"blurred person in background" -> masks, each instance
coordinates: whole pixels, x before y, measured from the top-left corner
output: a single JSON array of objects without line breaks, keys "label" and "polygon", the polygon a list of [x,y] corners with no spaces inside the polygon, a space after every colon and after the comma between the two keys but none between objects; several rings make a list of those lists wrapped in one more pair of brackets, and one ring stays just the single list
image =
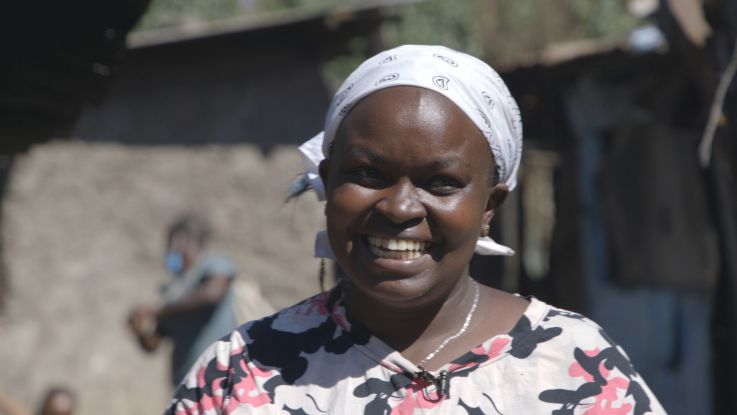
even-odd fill
[{"label": "blurred person in background", "polygon": [[[76,401],[74,393],[70,390],[62,387],[56,387],[48,390],[39,408],[35,413],[38,415],[72,415],[74,412]],[[23,405],[7,397],[0,395],[0,415],[30,415],[33,413]]]},{"label": "blurred person in background", "polygon": [[181,380],[200,353],[212,342],[232,331],[237,325],[236,315],[231,287],[235,276],[235,267],[231,260],[223,256],[205,252],[205,248],[211,232],[209,224],[201,217],[194,215],[186,215],[175,221],[170,227],[167,234],[167,251],[165,257],[165,264],[173,279],[163,286],[161,292],[162,303],[155,306],[147,305],[135,307],[128,317],[129,326],[144,350],[154,353],[163,337],[173,341],[171,361],[171,381],[174,386]]}]

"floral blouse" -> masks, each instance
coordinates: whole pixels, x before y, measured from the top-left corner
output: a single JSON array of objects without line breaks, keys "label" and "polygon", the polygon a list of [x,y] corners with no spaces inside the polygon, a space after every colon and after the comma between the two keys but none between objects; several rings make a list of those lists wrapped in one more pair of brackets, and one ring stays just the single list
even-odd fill
[{"label": "floral blouse", "polygon": [[180,385],[166,414],[284,414],[301,415],[324,414],[503,414],[508,415],[533,414],[574,415],[665,414],[664,410],[632,365],[624,351],[610,339],[598,325],[581,315],[553,307],[533,298],[524,314],[508,334],[494,336],[434,373],[426,373],[374,336],[363,326],[347,317],[338,287],[260,320],[247,323],[207,349]]}]

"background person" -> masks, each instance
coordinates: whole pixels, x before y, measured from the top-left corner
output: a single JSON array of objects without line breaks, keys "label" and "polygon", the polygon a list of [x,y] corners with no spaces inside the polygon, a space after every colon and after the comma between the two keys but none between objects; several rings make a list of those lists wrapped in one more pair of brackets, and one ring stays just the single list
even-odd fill
[{"label": "background person", "polygon": [[209,344],[233,330],[237,325],[231,285],[235,276],[235,267],[228,258],[206,252],[205,247],[211,232],[209,224],[203,219],[195,215],[185,215],[171,225],[167,234],[167,251],[164,264],[174,278],[161,289],[162,304],[157,306],[146,305],[137,307],[129,314],[129,326],[144,350],[151,352],[156,350],[162,338],[169,338],[173,343],[171,363],[171,379],[173,386],[179,382],[198,356]]},{"label": "background person", "polygon": [[[62,387],[55,387],[48,390],[43,399],[35,414],[40,415],[73,415],[75,410],[76,402],[75,394],[69,389]],[[30,415],[34,414],[22,404],[10,398],[0,394],[0,415]]]}]

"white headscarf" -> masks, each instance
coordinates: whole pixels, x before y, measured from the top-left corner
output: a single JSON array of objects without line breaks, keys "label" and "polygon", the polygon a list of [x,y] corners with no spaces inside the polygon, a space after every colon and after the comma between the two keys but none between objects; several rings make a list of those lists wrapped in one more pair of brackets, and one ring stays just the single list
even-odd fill
[{"label": "white headscarf", "polygon": [[[306,166],[305,179],[316,192],[320,200],[325,200],[325,189],[318,172],[319,163],[326,157],[338,127],[352,107],[365,96],[384,88],[396,86],[413,86],[428,89],[444,95],[457,105],[474,123],[486,138],[493,155],[498,179],[512,190],[515,186],[522,150],[522,127],[519,109],[505,84],[497,73],[488,65],[475,57],[441,46],[405,45],[381,53],[366,60],[345,80],[332,100],[325,119],[324,131],[303,144],[299,148]],[[497,243],[488,237],[480,237],[476,247],[476,252],[483,255],[514,255],[514,250]],[[318,232],[315,244],[315,256],[334,259],[325,230]]]}]

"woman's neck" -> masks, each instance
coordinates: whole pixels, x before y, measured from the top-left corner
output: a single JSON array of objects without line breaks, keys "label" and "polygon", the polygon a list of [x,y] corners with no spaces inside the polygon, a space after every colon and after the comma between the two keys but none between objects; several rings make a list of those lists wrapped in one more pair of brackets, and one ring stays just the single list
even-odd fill
[{"label": "woman's neck", "polygon": [[439,296],[432,301],[418,305],[386,304],[364,295],[354,286],[347,281],[344,292],[347,309],[351,317],[365,326],[377,337],[412,361],[420,361],[440,342],[456,333],[463,324],[473,303],[474,294],[470,278],[464,276],[447,294]]}]

